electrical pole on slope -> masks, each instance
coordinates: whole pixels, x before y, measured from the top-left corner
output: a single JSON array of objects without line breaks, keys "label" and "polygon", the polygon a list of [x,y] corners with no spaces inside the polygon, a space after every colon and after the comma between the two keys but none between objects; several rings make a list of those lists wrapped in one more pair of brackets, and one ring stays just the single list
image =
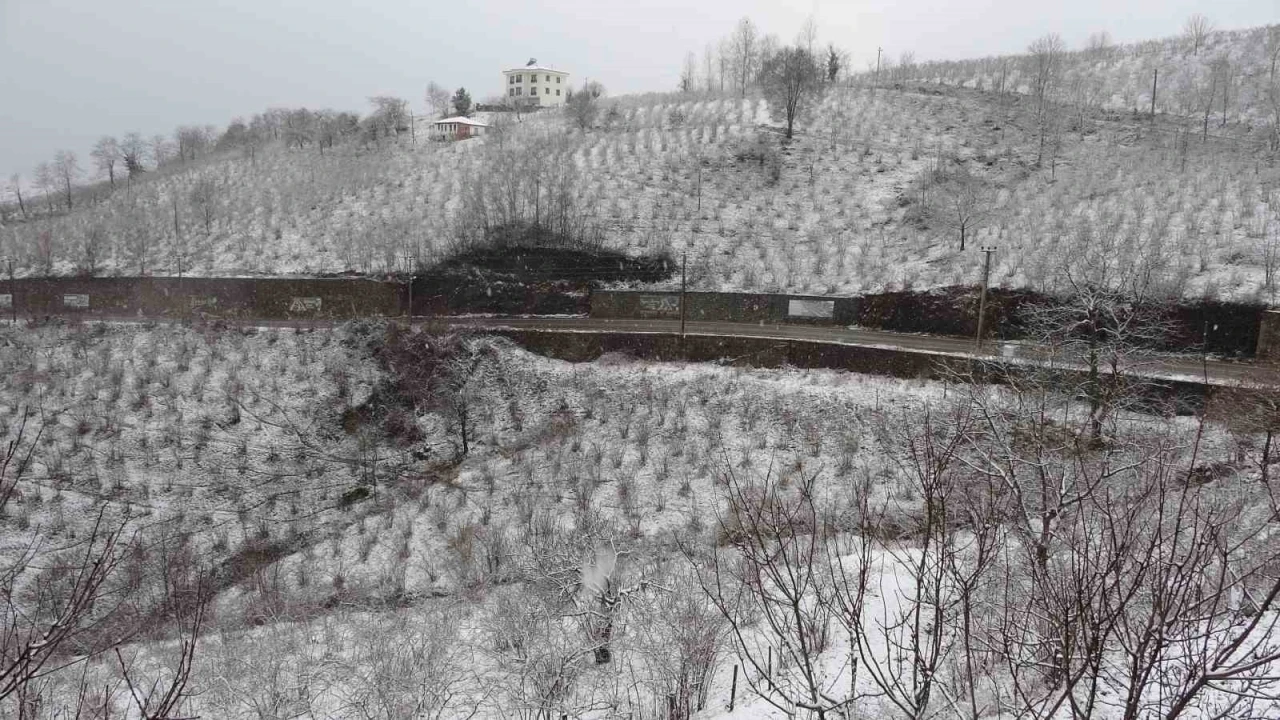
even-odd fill
[{"label": "electrical pole on slope", "polygon": [[686,314],[687,284],[687,252],[682,253],[682,271],[680,305],[680,334],[683,342],[685,335]]},{"label": "electrical pole on slope", "polygon": [[975,341],[975,352],[981,352],[984,326],[985,306],[988,288],[991,257],[997,248],[993,246],[984,246],[980,248],[985,255],[984,259],[983,276],[978,313],[977,326],[977,331]]}]

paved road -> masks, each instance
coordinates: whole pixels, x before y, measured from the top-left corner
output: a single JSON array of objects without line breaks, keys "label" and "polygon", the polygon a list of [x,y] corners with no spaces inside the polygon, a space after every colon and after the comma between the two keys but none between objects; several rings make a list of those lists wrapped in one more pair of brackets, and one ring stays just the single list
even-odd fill
[{"label": "paved road", "polygon": [[[975,350],[973,341],[959,338],[899,333],[844,327],[759,324],[699,321],[686,323],[686,333],[705,336],[752,337],[807,341],[888,348],[955,356],[972,356]],[[679,320],[582,318],[578,317],[540,317],[518,318],[454,317],[439,319],[453,327],[498,328],[584,332],[679,333]],[[1241,383],[1280,386],[1280,369],[1250,362],[1202,361],[1197,358],[1162,356],[1143,364],[1144,374],[1202,382],[1206,373],[1211,384],[1228,385]],[[1034,355],[1022,344],[986,342],[983,355],[1019,360],[1033,360]]]},{"label": "paved road", "polygon": [[[890,332],[846,327],[691,321],[686,323],[686,333],[704,336],[769,338],[885,348],[958,357],[974,356],[974,341],[950,337]],[[454,327],[572,332],[596,332],[654,334],[671,334],[680,332],[679,320],[641,319],[611,319],[580,317],[482,317],[478,316],[440,317],[414,316],[414,324],[434,323]],[[1185,356],[1164,356],[1143,364],[1142,375],[1202,382],[1206,375],[1211,385],[1247,385],[1280,387],[1280,368],[1250,362],[1202,361],[1198,358]],[[984,343],[983,356],[1003,358],[1015,362],[1034,362],[1034,353],[1021,343]],[[239,321],[261,327],[333,326],[347,321],[294,319]],[[110,322],[184,322],[174,318],[96,317],[83,319]]]}]

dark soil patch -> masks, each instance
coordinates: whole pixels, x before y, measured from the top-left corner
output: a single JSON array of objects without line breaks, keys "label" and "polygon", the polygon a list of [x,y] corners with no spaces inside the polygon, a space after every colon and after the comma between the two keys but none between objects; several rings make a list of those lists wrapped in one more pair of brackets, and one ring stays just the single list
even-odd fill
[{"label": "dark soil patch", "polygon": [[413,284],[413,314],[456,314],[479,313],[544,315],[549,314],[587,314],[591,289],[610,282],[656,282],[670,277],[677,268],[676,261],[664,256],[639,258],[605,250],[556,247],[506,246],[472,250],[447,259],[416,278]]}]

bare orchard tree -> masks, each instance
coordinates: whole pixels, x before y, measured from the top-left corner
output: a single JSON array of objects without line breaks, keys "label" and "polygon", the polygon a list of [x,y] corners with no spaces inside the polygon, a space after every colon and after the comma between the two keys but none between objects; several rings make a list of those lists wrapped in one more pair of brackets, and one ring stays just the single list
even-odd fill
[{"label": "bare orchard tree", "polygon": [[970,173],[966,167],[962,166],[950,172],[939,173],[936,192],[932,196],[937,214],[958,236],[960,251],[965,251],[968,240],[978,231],[994,209],[996,192],[985,180]]},{"label": "bare orchard tree", "polygon": [[[121,586],[120,568],[132,542],[126,535],[127,518],[113,518],[105,504],[89,516],[89,531],[68,545],[51,550],[36,533],[12,552],[0,567],[0,709],[12,709],[13,703],[23,707],[13,716],[22,717],[47,680],[57,673],[69,675],[74,667],[103,656],[133,636],[134,630],[127,621],[106,632],[106,622],[117,622],[116,613],[127,600]],[[133,683],[135,665],[116,652],[122,674],[138,707],[163,711],[143,717],[165,717],[183,701],[207,594],[203,593],[179,627],[186,640],[172,676],[141,688]],[[29,479],[46,423],[57,421],[24,406],[15,413],[13,438],[0,451],[0,512],[24,491],[22,487]]]},{"label": "bare orchard tree", "polygon": [[783,48],[772,55],[762,69],[760,77],[765,94],[775,114],[786,123],[785,136],[789,141],[793,136],[795,124],[802,114],[806,112],[817,102],[822,89],[822,74],[816,59],[808,49],[798,46]]},{"label": "bare orchard tree", "polygon": [[477,714],[481,698],[472,674],[476,659],[469,657],[466,643],[460,641],[459,624],[464,618],[456,608],[430,608],[423,611],[399,611],[370,617],[361,624],[354,640],[353,656],[345,666],[345,706],[352,716],[374,720],[397,718],[420,718],[424,720],[467,720]]},{"label": "bare orchard tree", "polygon": [[647,670],[647,683],[650,687],[654,706],[665,709],[666,720],[688,720],[707,707],[710,685],[728,640],[727,629],[723,618],[699,587],[696,576],[685,569],[676,569],[660,581],[665,588],[646,603],[637,603],[637,650]]},{"label": "bare orchard tree", "polygon": [[741,477],[731,466],[721,470],[721,483],[727,496],[726,509],[717,522],[724,546],[717,545],[707,559],[688,554],[695,566],[701,566],[703,591],[727,623],[737,654],[744,666],[743,680],[756,696],[789,715],[803,710],[822,720],[846,705],[850,699],[838,690],[842,678],[822,661],[833,637],[832,608],[822,597],[824,551],[815,472],[779,477],[771,471],[762,477]]},{"label": "bare orchard tree", "polygon": [[44,198],[50,214],[54,211],[59,186],[56,171],[49,162],[41,162],[35,169],[35,184]]},{"label": "bare orchard tree", "polygon": [[91,152],[94,163],[99,173],[104,174],[108,177],[110,185],[114,188],[115,180],[115,169],[121,160],[121,152],[119,143],[115,138],[108,136],[103,136],[95,145]]},{"label": "bare orchard tree", "polygon": [[1192,14],[1184,24],[1183,31],[1186,38],[1192,45],[1193,55],[1198,55],[1199,51],[1209,37],[1214,31],[1213,23],[1205,16],[1200,14]]}]

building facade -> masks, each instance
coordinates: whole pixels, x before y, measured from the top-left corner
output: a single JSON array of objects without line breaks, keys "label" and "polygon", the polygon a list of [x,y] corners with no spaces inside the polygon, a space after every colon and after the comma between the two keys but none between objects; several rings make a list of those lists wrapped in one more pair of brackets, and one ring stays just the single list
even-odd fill
[{"label": "building facade", "polygon": [[458,116],[439,120],[433,123],[430,137],[434,140],[460,140],[483,135],[488,126],[487,124],[470,118]]},{"label": "building facade", "polygon": [[508,105],[516,105],[546,107],[557,107],[563,105],[569,93],[569,73],[540,65],[532,58],[526,66],[503,71],[504,89],[503,94]]}]

